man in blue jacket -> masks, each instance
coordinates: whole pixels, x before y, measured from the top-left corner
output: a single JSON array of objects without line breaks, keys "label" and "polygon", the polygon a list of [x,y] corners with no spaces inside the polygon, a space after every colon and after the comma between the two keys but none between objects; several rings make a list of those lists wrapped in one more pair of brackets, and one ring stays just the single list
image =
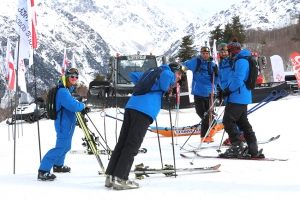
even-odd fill
[{"label": "man in blue jacket", "polygon": [[71,144],[76,124],[76,117],[75,112],[79,112],[83,110],[86,106],[81,102],[77,101],[72,95],[73,92],[76,92],[77,83],[76,83],[79,75],[78,70],[74,68],[68,68],[65,75],[66,79],[66,86],[59,80],[58,86],[60,87],[57,92],[56,97],[56,104],[57,118],[54,122],[56,133],[56,143],[54,148],[49,150],[44,156],[40,164],[38,172],[38,180],[42,180],[44,181],[48,180],[52,181],[57,177],[53,174],[49,172],[53,168],[53,172],[70,172],[71,168],[65,165],[64,164],[66,154],[71,148]]},{"label": "man in blue jacket", "polygon": [[[250,56],[250,52],[246,49],[241,50],[241,45],[235,37],[227,46],[230,58],[234,59],[233,60],[233,66],[228,78],[228,84],[226,88],[220,92],[220,95],[226,96],[228,97],[227,102],[225,109],[223,120],[224,127],[229,136],[229,138],[232,146],[219,156],[223,157],[234,158],[241,158],[244,156],[251,155],[251,157],[264,157],[262,150],[258,151],[257,139],[251,125],[248,120],[247,115],[247,105],[252,103],[252,91],[247,89],[245,83],[249,76],[249,62],[245,59],[237,59],[241,57]],[[237,125],[244,134],[248,147],[244,146],[244,144],[237,129]]]},{"label": "man in blue jacket", "polygon": [[[116,145],[106,170],[107,177],[105,181],[105,186],[119,190],[139,188],[139,184],[133,181],[127,180],[134,160],[134,158],[137,154],[149,126],[156,118],[161,108],[162,98],[166,92],[172,92],[172,89],[177,81],[180,80],[183,72],[180,65],[176,68],[170,68],[168,64],[161,65],[162,71],[156,83],[152,86],[151,90],[154,91],[141,95],[132,95],[129,100],[125,108],[124,119],[121,129],[117,145]],[[131,80],[135,85],[137,83],[142,74],[141,72],[132,72],[130,75]]]},{"label": "man in blue jacket", "polygon": [[212,142],[214,141],[211,134],[208,135],[205,140],[203,140],[209,128],[209,116],[204,114],[209,110],[211,105],[210,102],[210,97],[212,89],[213,72],[215,76],[214,83],[214,94],[216,94],[216,86],[219,82],[218,73],[218,67],[213,61],[212,57],[210,55],[210,49],[205,46],[201,48],[201,55],[196,58],[193,58],[182,63],[182,65],[186,66],[189,71],[190,69],[193,73],[192,90],[191,94],[194,94],[194,99],[195,109],[198,116],[202,119],[201,126],[201,141],[208,142]]}]

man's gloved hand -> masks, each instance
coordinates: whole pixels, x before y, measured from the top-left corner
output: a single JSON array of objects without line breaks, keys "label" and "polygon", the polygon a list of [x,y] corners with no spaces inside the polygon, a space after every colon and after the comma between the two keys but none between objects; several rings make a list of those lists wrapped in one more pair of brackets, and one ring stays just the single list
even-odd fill
[{"label": "man's gloved hand", "polygon": [[89,107],[85,107],[81,112],[82,115],[84,115],[89,112],[90,112],[90,108]]},{"label": "man's gloved hand", "polygon": [[213,70],[215,74],[215,77],[218,77],[218,66],[217,65],[213,67]]},{"label": "man's gloved hand", "polygon": [[217,97],[219,100],[219,102],[223,102],[221,101],[231,93],[229,89],[227,88],[223,90],[219,90],[217,96]]}]

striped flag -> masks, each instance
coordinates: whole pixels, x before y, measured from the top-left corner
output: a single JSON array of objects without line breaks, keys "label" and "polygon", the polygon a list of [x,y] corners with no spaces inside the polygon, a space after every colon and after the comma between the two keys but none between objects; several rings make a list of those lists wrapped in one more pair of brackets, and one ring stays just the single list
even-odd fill
[{"label": "striped flag", "polygon": [[7,45],[6,62],[6,80],[7,78],[8,87],[12,90],[16,91],[16,76],[14,62],[13,60],[11,48],[9,39],[7,39]]}]

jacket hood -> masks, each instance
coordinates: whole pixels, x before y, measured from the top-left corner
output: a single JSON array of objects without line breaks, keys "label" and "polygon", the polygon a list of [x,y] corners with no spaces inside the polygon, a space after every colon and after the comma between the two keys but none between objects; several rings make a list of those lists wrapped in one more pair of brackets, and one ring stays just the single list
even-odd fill
[{"label": "jacket hood", "polygon": [[163,64],[160,66],[163,70],[167,70],[171,71],[171,70],[168,64]]},{"label": "jacket hood", "polygon": [[251,55],[250,51],[246,50],[248,49],[245,49],[241,50],[237,55],[236,53],[235,57],[241,57],[250,56]]}]

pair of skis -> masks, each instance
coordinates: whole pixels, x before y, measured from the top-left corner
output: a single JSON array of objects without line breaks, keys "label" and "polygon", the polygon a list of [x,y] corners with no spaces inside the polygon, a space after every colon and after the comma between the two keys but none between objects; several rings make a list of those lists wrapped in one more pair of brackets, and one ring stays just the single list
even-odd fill
[{"label": "pair of skis", "polygon": [[[277,140],[278,138],[279,140],[280,135],[277,135],[277,136],[269,138],[269,139],[256,142],[259,144],[266,144]],[[215,145],[213,146],[208,146],[199,148],[202,150],[209,149],[217,149],[220,147]],[[194,146],[189,144],[190,147],[193,148],[194,149],[191,150],[186,149],[184,148],[180,148],[188,152],[195,152],[195,150],[192,150],[195,149],[196,149],[198,148]],[[230,145],[222,145],[221,148],[226,148],[230,147]]]},{"label": "pair of skis", "polygon": [[[285,158],[260,158],[248,157],[234,158],[230,158],[215,156],[207,156],[199,154],[197,151],[193,150],[187,150],[185,151],[192,152],[193,152],[197,158],[217,158],[226,159],[243,160],[250,160],[267,161],[286,161],[289,159]],[[264,144],[272,142],[277,140],[280,136],[281,135],[279,135],[275,137],[271,137],[270,139],[262,141],[258,141],[258,144]],[[194,158],[194,156],[189,156],[184,154],[180,154],[181,157],[185,158],[190,159]],[[201,150],[204,149],[218,148],[218,146],[212,146],[210,147],[205,147],[201,148]],[[230,147],[228,146],[222,146],[225,147]],[[198,148],[194,147],[192,147],[196,149]]]},{"label": "pair of skis", "polygon": [[[72,150],[68,152],[71,154],[80,154],[93,155],[93,151],[91,150]],[[99,150],[98,148],[98,154],[103,155],[111,155],[113,151],[111,150]],[[138,150],[138,152],[139,154],[143,153],[147,153],[147,149],[146,148],[142,148]]]},{"label": "pair of skis", "polygon": [[194,171],[201,173],[215,172],[219,172],[220,171],[219,169],[221,165],[222,164],[218,164],[214,166],[203,167],[189,168],[176,168],[176,172],[172,165],[166,164],[164,168],[150,168],[141,163],[141,164],[135,166],[135,169],[130,173],[134,173],[136,179],[142,179],[145,177],[143,176],[149,177],[149,174],[163,174],[167,177],[169,177],[176,176],[178,172],[196,172]]}]

